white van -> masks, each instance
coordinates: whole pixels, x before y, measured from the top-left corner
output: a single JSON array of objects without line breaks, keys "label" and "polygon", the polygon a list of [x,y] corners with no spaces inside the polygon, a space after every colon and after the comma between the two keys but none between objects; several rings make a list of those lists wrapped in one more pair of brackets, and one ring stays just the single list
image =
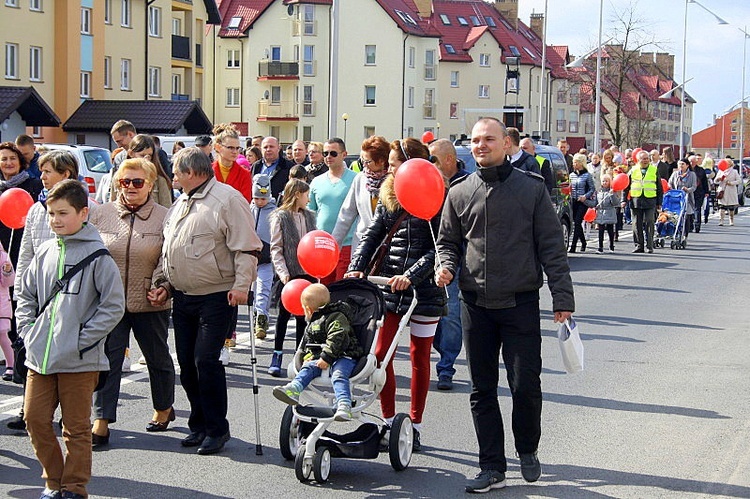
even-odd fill
[{"label": "white van", "polygon": [[80,178],[87,184],[90,198],[95,198],[97,190],[103,176],[109,173],[113,166],[110,157],[110,151],[106,149],[94,146],[82,145],[56,144],[39,144],[40,154],[43,154],[43,150],[64,150],[72,154],[77,160]]}]

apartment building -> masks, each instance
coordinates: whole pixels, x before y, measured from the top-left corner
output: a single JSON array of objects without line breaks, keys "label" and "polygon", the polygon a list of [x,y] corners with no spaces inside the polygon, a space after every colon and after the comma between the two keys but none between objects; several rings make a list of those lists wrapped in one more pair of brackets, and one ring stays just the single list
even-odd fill
[{"label": "apartment building", "polygon": [[711,153],[716,158],[722,158],[729,154],[734,158],[740,158],[740,145],[742,141],[743,158],[750,156],[750,136],[747,132],[750,127],[750,112],[745,101],[734,108],[720,116],[714,116],[714,124],[696,132],[692,137],[692,145],[694,150],[703,154]]}]

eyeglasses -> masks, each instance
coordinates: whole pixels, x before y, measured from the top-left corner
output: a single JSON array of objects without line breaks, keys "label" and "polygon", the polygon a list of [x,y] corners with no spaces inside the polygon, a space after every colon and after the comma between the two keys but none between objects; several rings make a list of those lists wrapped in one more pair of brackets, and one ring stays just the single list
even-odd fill
[{"label": "eyeglasses", "polygon": [[221,144],[221,146],[233,152],[237,152],[241,150],[241,147],[239,146],[227,146],[223,144]]},{"label": "eyeglasses", "polygon": [[367,167],[375,161],[373,160],[365,160],[364,158],[360,157],[358,160],[359,164]]},{"label": "eyeglasses", "polygon": [[133,187],[137,189],[143,188],[145,184],[145,179],[139,178],[133,179],[125,178],[119,180],[120,186],[124,188],[129,188],[132,182]]},{"label": "eyeglasses", "polygon": [[325,151],[322,153],[324,157],[328,157],[329,155],[333,158],[334,158],[338,157],[339,153],[336,151]]}]

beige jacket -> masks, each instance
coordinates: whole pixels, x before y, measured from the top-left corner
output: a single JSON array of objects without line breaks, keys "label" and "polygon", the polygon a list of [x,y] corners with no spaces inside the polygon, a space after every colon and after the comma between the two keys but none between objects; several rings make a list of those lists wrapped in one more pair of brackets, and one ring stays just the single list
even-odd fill
[{"label": "beige jacket", "polygon": [[255,232],[254,222],[249,205],[239,191],[212,178],[190,195],[184,193],[177,199],[168,213],[164,228],[164,241],[163,253],[165,275],[172,287],[188,295],[203,295],[235,289],[248,292],[252,283],[256,279],[257,259],[263,244]]},{"label": "beige jacket", "polygon": [[148,201],[134,214],[119,200],[101,205],[90,217],[90,223],[97,228],[105,245],[112,255],[119,269],[125,291],[126,310],[133,313],[169,310],[170,304],[154,308],[147,299],[147,294],[150,289],[165,280],[162,269],[161,256],[163,241],[163,224],[168,210],[149,197]]}]

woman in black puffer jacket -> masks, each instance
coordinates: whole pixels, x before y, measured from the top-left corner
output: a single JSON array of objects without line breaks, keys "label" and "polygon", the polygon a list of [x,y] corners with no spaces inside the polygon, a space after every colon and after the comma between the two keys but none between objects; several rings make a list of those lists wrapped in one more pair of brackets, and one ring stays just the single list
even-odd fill
[{"label": "woman in black puffer jacket", "polygon": [[[400,319],[410,306],[412,298],[411,286],[415,286],[418,303],[410,320],[412,373],[411,380],[411,406],[410,415],[415,427],[414,450],[420,450],[420,430],[430,379],[430,357],[432,342],[439,319],[446,313],[446,301],[445,290],[437,287],[434,281],[435,249],[429,224],[437,234],[440,218],[439,213],[429,222],[409,214],[401,207],[395,195],[393,175],[398,166],[409,158],[429,158],[428,148],[415,139],[409,138],[402,141],[397,140],[392,143],[389,161],[391,175],[383,183],[380,190],[380,199],[372,222],[361,239],[349,266],[348,277],[364,277],[363,273],[380,245],[397,222],[400,222],[390,242],[389,250],[377,275],[390,278],[389,286],[381,287],[385,296],[387,307],[386,319],[376,347],[376,357],[382,361],[397,331]],[[389,425],[395,414],[395,380],[392,361],[388,363],[386,383],[380,395],[382,414]]]}]

